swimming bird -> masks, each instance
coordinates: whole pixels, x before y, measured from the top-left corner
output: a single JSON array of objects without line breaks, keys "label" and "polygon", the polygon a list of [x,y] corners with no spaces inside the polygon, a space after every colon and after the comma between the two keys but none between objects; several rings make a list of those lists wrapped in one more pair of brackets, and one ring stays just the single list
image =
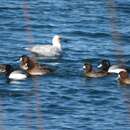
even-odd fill
[{"label": "swimming bird", "polygon": [[121,71],[118,76],[119,81],[124,84],[129,85],[130,85],[130,77],[128,76],[128,72],[126,71]]},{"label": "swimming bird", "polygon": [[47,57],[51,57],[60,56],[62,51],[61,42],[60,44],[61,38],[59,35],[55,35],[52,40],[52,46],[51,44],[41,45],[35,45],[29,48],[26,48],[26,50],[28,50],[33,53],[41,56]]},{"label": "swimming bird", "polygon": [[45,75],[50,73],[54,71],[54,70],[45,65],[41,65],[38,63],[32,58],[28,56],[24,55],[20,57],[20,61],[21,61],[20,67],[24,70],[30,75]]},{"label": "swimming bird", "polygon": [[93,65],[89,63],[85,63],[83,67],[85,71],[84,72],[87,77],[94,78],[103,77],[107,75],[108,75],[108,71],[105,69],[103,69],[99,71],[94,71],[92,66]]},{"label": "swimming bird", "polygon": [[125,84],[126,85],[130,85],[130,78],[126,69],[122,68],[114,67],[110,67],[108,71],[110,73],[117,73],[118,74],[118,78],[117,78],[120,82],[121,83]]},{"label": "swimming bird", "polygon": [[111,65],[110,61],[107,59],[103,59],[102,61],[101,59],[101,63],[97,66],[97,68],[101,68],[103,70],[108,71],[109,68],[113,69],[111,68],[116,68],[117,71],[117,67],[118,68],[122,69],[120,68],[125,69],[129,72],[130,72],[130,67],[127,66],[123,64],[115,64]]},{"label": "swimming bird", "polygon": [[7,64],[5,68],[6,72],[5,70],[5,74],[7,78],[7,79],[12,80],[23,80],[27,78],[27,75],[20,70],[14,70],[12,66],[8,64]]}]

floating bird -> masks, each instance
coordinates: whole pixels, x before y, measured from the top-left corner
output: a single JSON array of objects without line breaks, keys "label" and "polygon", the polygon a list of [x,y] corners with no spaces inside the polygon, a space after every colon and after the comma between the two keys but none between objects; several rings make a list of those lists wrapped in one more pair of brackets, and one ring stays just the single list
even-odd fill
[{"label": "floating bird", "polygon": [[104,69],[103,67],[100,71],[94,71],[92,65],[89,63],[85,63],[83,67],[85,71],[84,72],[87,77],[94,78],[103,77],[109,74],[108,71],[108,69]]},{"label": "floating bird", "polygon": [[55,35],[52,40],[52,46],[51,44],[41,45],[35,45],[29,48],[26,48],[26,50],[28,50],[33,53],[41,56],[50,57],[60,56],[62,51],[61,42],[60,44],[61,38],[59,35]]},{"label": "floating bird", "polygon": [[6,65],[5,69],[6,71],[5,72],[7,79],[12,80],[23,80],[27,78],[27,75],[20,70],[14,70],[12,66],[10,65]]},{"label": "floating bird", "polygon": [[130,78],[126,69],[122,68],[114,67],[110,67],[108,71],[110,73],[117,73],[118,74],[118,78],[117,78],[120,82],[121,83],[125,84],[126,85],[130,85]]},{"label": "floating bird", "polygon": [[24,55],[20,57],[20,61],[21,61],[20,67],[24,70],[30,75],[45,75],[50,73],[54,71],[54,70],[45,65],[41,65],[39,64],[33,59],[32,58],[25,55]]}]

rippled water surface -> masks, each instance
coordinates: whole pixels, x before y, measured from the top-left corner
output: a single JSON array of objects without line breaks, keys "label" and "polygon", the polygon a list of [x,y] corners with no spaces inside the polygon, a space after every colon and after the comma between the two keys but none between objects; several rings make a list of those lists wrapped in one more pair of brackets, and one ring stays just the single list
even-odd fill
[{"label": "rippled water surface", "polygon": [[23,54],[32,55],[24,49],[24,48],[34,44],[42,44],[51,42],[52,36],[59,33],[62,37],[63,54],[61,58],[50,60],[39,60],[40,63],[48,64],[56,68],[56,72],[52,75],[30,78],[21,82],[7,83],[4,75],[0,75],[0,130],[130,130],[130,88],[119,84],[116,80],[116,75],[106,77],[97,79],[88,79],[83,75],[82,64],[88,59],[96,67],[100,60],[105,58],[110,60],[114,64],[122,61],[130,66],[130,1],[128,0],[115,0],[114,2],[110,0],[105,1],[103,0],[32,0],[28,1],[24,0],[0,0],[0,62],[13,64],[14,66],[18,66],[16,60]]}]

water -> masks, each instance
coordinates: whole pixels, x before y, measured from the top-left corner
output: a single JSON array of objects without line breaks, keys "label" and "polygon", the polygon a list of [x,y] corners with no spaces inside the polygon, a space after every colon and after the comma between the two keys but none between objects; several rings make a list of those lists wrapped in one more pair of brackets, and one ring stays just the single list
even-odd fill
[{"label": "water", "polygon": [[[107,2],[100,0],[63,0],[59,1],[55,0],[43,0],[32,1],[34,0],[27,1],[11,0],[7,1],[1,0],[0,5],[0,63],[10,63],[17,66],[16,59],[23,54],[31,55],[24,48],[37,43],[41,44],[51,42],[53,35],[58,34],[62,35],[63,39],[62,44],[64,52],[61,58],[47,61],[43,60],[39,60],[40,63],[45,63],[51,65],[57,69],[55,74],[51,75],[32,78],[28,78],[27,80],[21,82],[9,83],[6,82],[4,75],[0,75],[0,129],[3,130],[125,130],[130,130],[130,88],[120,85],[116,80],[116,75],[97,79],[89,79],[83,76],[82,66],[85,61],[89,60],[96,66],[100,60],[106,58],[110,60],[113,64],[122,61],[130,67],[130,62],[129,58],[130,54],[130,35],[129,37],[130,29],[130,23],[129,19],[130,15],[130,0],[121,1],[123,0],[116,0],[114,6],[110,0]],[[112,31],[117,32],[117,37]]]}]

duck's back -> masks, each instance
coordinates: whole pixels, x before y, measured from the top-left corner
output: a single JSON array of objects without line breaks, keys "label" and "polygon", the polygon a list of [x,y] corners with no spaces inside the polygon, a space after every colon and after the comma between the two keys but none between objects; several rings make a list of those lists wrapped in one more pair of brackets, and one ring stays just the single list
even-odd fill
[{"label": "duck's back", "polygon": [[84,74],[86,75],[86,76],[90,78],[97,78],[106,76],[108,73],[104,72],[89,72]]},{"label": "duck's back", "polygon": [[29,69],[28,72],[30,75],[45,75],[50,73],[54,71],[50,68],[46,66],[42,66],[37,64],[38,65],[36,65],[32,68]]}]

